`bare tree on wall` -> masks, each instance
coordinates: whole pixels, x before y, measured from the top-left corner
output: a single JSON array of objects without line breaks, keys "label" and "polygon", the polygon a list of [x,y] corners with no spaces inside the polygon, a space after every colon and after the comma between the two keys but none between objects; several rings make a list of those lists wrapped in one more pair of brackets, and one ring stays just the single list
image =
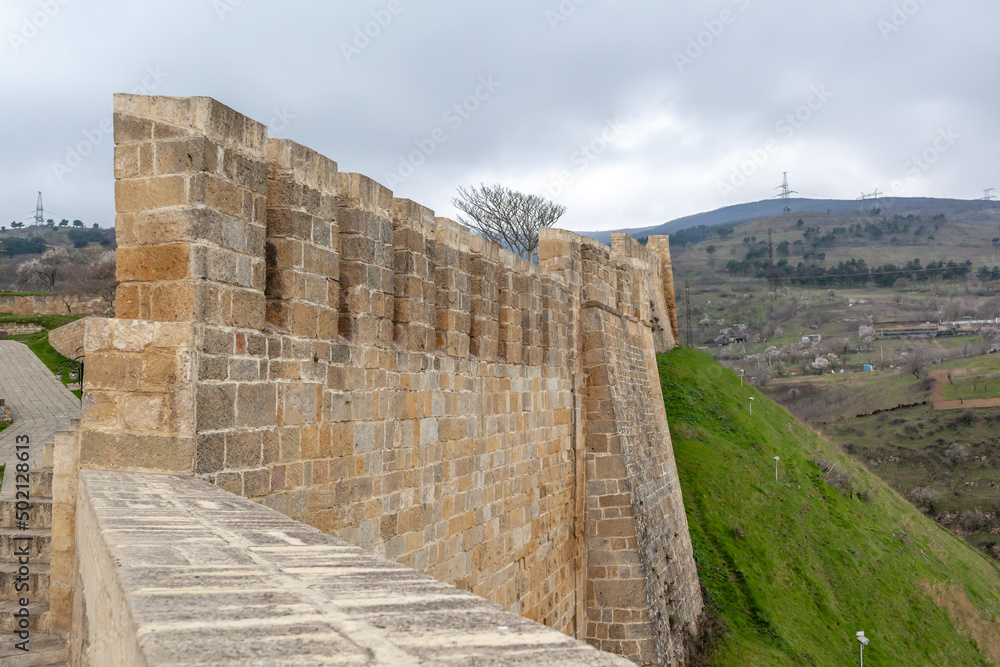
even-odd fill
[{"label": "bare tree on wall", "polygon": [[554,203],[540,196],[522,193],[498,184],[490,186],[481,185],[468,188],[460,187],[453,203],[464,215],[459,215],[459,222],[471,228],[478,234],[526,259],[532,259],[538,247],[538,229],[550,227],[565,213],[565,207]]}]

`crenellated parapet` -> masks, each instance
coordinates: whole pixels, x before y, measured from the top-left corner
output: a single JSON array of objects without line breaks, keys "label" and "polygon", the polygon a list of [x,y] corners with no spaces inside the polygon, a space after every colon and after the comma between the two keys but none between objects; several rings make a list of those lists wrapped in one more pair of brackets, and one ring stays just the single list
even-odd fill
[{"label": "crenellated parapet", "polygon": [[[541,230],[538,264],[530,263],[362,175],[342,172],[334,161],[293,141],[269,139],[265,127],[209,98],[115,97],[115,157],[119,284],[116,317],[89,323],[86,334],[87,369],[80,449],[80,466],[197,476],[331,534],[482,596],[506,608],[648,665],[679,659],[685,633],[693,631],[702,606],[653,356],[676,345],[672,282],[666,241],[644,247],[625,235],[613,235],[611,247],[563,230]],[[671,577],[672,599],[659,598],[659,577]]]}]

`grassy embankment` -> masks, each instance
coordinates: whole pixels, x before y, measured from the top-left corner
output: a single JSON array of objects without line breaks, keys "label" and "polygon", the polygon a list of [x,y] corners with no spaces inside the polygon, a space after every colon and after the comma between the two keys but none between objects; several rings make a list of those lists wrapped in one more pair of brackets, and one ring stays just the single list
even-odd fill
[{"label": "grassy embankment", "polygon": [[[871,373],[803,378],[784,378],[770,383],[765,391],[799,417],[820,426],[827,437],[866,465],[901,495],[919,502],[923,511],[996,558],[1000,558],[1000,539],[995,530],[1000,527],[996,514],[1000,506],[995,470],[1000,466],[1000,408],[979,408],[968,410],[935,411],[930,404],[932,383],[897,369]],[[1000,393],[1000,354],[956,359],[930,367],[939,376],[952,371],[954,385],[942,379],[945,399],[989,398]],[[855,415],[924,401],[928,404],[870,416]]]},{"label": "grassy embankment", "polygon": [[[680,349],[659,358],[663,389],[699,574],[728,630],[713,653],[713,665],[852,665],[859,655],[855,632],[862,629],[872,639],[865,656],[874,665],[987,665],[1000,663],[1000,571],[994,563],[922,515],[866,469],[749,385],[741,387],[738,376],[698,352]],[[748,414],[749,396],[755,397],[752,417]],[[773,456],[780,456],[777,483]],[[833,468],[826,474],[816,461]]]}]

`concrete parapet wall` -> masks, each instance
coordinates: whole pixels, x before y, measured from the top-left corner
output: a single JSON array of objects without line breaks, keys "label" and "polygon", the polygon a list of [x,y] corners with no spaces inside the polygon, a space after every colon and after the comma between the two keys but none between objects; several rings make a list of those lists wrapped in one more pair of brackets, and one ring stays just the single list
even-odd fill
[{"label": "concrete parapet wall", "polygon": [[[678,660],[684,630],[693,630],[701,603],[655,370],[654,353],[675,345],[669,251],[662,245],[648,250],[622,234],[609,246],[560,230],[541,230],[538,265],[527,262],[362,175],[341,172],[335,162],[293,141],[268,139],[265,127],[208,98],[167,98],[118,95],[115,101],[118,231],[116,319],[91,319],[86,328],[87,367],[80,447],[80,466],[198,475],[218,486],[579,638],[599,644],[628,625],[629,641],[607,646],[648,665]],[[631,533],[612,543],[594,539],[591,483],[612,474],[633,514]],[[610,547],[639,564],[624,577],[642,583],[623,606],[603,604],[586,592],[596,581],[618,577],[588,567],[588,555]],[[617,464],[592,472],[591,437],[618,434]],[[690,600],[660,605],[648,575],[655,565]],[[666,547],[676,566],[665,568],[652,551]],[[659,618],[666,609],[680,624],[665,631]],[[590,404],[598,391],[607,391],[611,407]],[[634,623],[619,624],[617,608],[634,615]],[[662,479],[642,477],[649,464]],[[615,623],[591,624],[608,613]]]},{"label": "concrete parapet wall", "polygon": [[510,613],[481,598],[377,556],[199,480],[174,476],[92,470],[81,473],[76,518],[79,587],[74,611],[76,634],[71,651],[77,663],[105,666],[178,665],[319,664],[335,660],[337,664],[379,666],[486,664],[501,666],[542,665],[573,667],[625,666],[632,663]]}]

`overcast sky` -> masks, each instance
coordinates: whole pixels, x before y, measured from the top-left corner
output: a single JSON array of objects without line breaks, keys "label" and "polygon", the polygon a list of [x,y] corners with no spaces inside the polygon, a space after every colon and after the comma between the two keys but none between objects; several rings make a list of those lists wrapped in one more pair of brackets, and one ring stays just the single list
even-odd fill
[{"label": "overcast sky", "polygon": [[644,2],[626,0],[360,1],[169,0],[4,0],[0,7],[0,87],[4,92],[0,153],[0,224],[31,216],[39,189],[52,216],[113,225],[112,138],[107,132],[114,92],[212,97],[268,125],[272,136],[294,139],[336,160],[341,170],[364,173],[445,216],[456,217],[450,200],[459,185],[496,182],[551,198],[568,207],[559,227],[587,230],[648,226],[697,212],[773,196],[785,170],[799,196],[849,198],[877,189],[903,196],[982,197],[984,188],[998,186],[1000,4],[995,0],[904,0]]}]

